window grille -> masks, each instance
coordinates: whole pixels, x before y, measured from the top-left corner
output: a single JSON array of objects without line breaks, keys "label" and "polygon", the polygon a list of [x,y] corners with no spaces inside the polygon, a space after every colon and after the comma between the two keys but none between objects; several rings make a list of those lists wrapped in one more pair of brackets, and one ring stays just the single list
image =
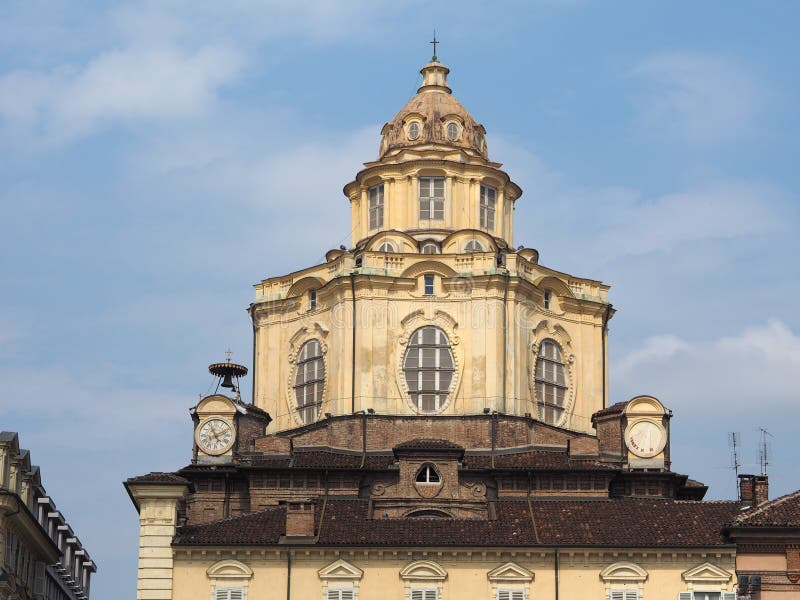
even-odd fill
[{"label": "window grille", "polygon": [[383,226],[384,212],[384,184],[380,184],[375,186],[370,187],[368,191],[369,203],[369,229],[376,229]]},{"label": "window grille", "polygon": [[408,136],[410,140],[415,140],[419,137],[420,133],[420,126],[418,122],[414,121],[409,124],[408,129]]},{"label": "window grille", "polygon": [[464,246],[464,251],[467,253],[483,252],[484,250],[483,246],[476,240],[471,240]]},{"label": "window grille", "polygon": [[424,295],[434,295],[435,291],[434,286],[435,279],[433,274],[424,274]]},{"label": "window grille", "polygon": [[[550,339],[542,341],[536,363],[535,376],[535,385],[537,405],[540,418],[549,424],[556,424],[562,421],[567,387],[565,369],[561,350],[557,343]],[[622,600],[630,600],[626,598]]]},{"label": "window grille", "polygon": [[415,589],[410,591],[410,600],[439,600],[439,589]]},{"label": "window grille", "polygon": [[419,216],[420,220],[444,220],[445,180],[443,177],[423,177],[419,179],[419,204],[420,212]]},{"label": "window grille", "polygon": [[496,198],[496,189],[492,187],[481,185],[480,188],[480,227],[485,229],[494,230],[495,226]]},{"label": "window grille", "polygon": [[526,595],[524,590],[520,590],[518,589],[514,590],[510,589],[498,589],[496,596],[496,600],[526,600]]},{"label": "window grille", "polygon": [[245,600],[245,592],[243,588],[217,588],[215,591],[214,600]]},{"label": "window grille", "polygon": [[322,357],[321,346],[318,340],[314,339],[307,342],[303,345],[298,356],[294,388],[298,411],[304,424],[316,421],[322,401],[325,377],[325,365]]},{"label": "window grille", "polygon": [[453,122],[447,123],[446,132],[447,136],[450,141],[456,141],[459,137],[459,128],[457,124]]},{"label": "window grille", "polygon": [[454,361],[449,340],[445,332],[434,326],[426,326],[417,330],[411,335],[404,360],[404,373],[411,400],[418,410],[425,412],[434,412],[442,407],[448,397],[454,373]]}]

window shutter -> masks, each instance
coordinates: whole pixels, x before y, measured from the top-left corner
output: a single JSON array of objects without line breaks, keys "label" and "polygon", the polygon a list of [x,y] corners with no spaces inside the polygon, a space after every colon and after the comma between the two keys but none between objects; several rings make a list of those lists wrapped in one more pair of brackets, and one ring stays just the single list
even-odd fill
[{"label": "window shutter", "polygon": [[610,595],[610,600],[626,600],[625,598],[625,594],[623,590],[611,590]]},{"label": "window shutter", "polygon": [[638,600],[638,590],[629,590],[625,592],[624,600]]},{"label": "window shutter", "polygon": [[678,599],[679,600],[692,600],[692,592],[679,592]]},{"label": "window shutter", "polygon": [[354,591],[352,590],[340,590],[340,600],[354,600],[355,596]]}]

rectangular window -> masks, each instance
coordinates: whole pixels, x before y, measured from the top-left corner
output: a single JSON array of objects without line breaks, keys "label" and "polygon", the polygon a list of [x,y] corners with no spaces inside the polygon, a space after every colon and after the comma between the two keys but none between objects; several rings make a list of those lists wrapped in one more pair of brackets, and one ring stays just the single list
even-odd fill
[{"label": "rectangular window", "polygon": [[309,304],[310,310],[315,310],[317,307],[317,291],[313,289],[309,291]]},{"label": "rectangular window", "polygon": [[638,590],[610,590],[610,600],[639,600]]},{"label": "rectangular window", "polygon": [[383,226],[384,212],[384,184],[369,187],[368,193],[369,201],[369,230],[380,228]]},{"label": "rectangular window", "polygon": [[496,189],[492,187],[481,185],[480,188],[480,227],[484,229],[495,230],[496,193]]},{"label": "rectangular window", "polygon": [[434,295],[434,275],[430,274],[426,274],[424,277],[424,295]]},{"label": "rectangular window", "polygon": [[427,221],[432,220],[444,220],[445,188],[445,179],[442,177],[421,177],[419,180],[419,219]]},{"label": "rectangular window", "polygon": [[326,593],[326,600],[355,600],[356,597],[353,589],[329,589]]},{"label": "rectangular window", "polygon": [[498,589],[497,591],[496,600],[526,600],[525,590],[515,589],[516,590],[509,589]]},{"label": "rectangular window", "polygon": [[245,593],[243,588],[217,588],[215,591],[214,600],[245,600]]},{"label": "rectangular window", "polygon": [[439,591],[436,589],[415,589],[411,591],[409,600],[439,600]]}]

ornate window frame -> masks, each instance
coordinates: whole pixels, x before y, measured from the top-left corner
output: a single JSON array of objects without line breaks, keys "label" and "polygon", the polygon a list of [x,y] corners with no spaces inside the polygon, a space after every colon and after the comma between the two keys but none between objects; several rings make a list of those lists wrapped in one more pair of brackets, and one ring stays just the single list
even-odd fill
[{"label": "ornate window frame", "polygon": [[611,591],[638,591],[637,599],[644,600],[644,585],[649,576],[646,570],[637,564],[630,562],[618,562],[605,567],[600,573],[600,577],[604,584],[606,599],[611,600]]},{"label": "ornate window frame", "polygon": [[416,588],[419,589],[434,589],[438,590],[438,600],[445,600],[444,589],[443,583],[447,578],[448,575],[446,570],[436,562],[428,560],[420,560],[407,564],[400,572],[400,576],[404,583],[405,596],[410,600],[412,590]]},{"label": "ornate window frame", "polygon": [[719,592],[722,598],[724,593],[729,591],[726,586],[733,576],[731,573],[719,566],[709,562],[705,562],[682,573],[681,576],[686,585],[689,592]]},{"label": "ornate window frame", "polygon": [[216,599],[216,591],[231,588],[240,588],[243,592],[243,600],[246,600],[249,583],[253,576],[253,570],[246,564],[236,560],[230,559],[225,559],[217,562],[208,567],[206,574],[211,584],[211,592],[210,596],[212,600]]},{"label": "ornate window frame", "polygon": [[533,572],[513,562],[507,562],[486,573],[490,583],[491,589],[491,600],[496,600],[499,590],[504,590],[523,591],[525,599],[531,598],[531,592],[530,588],[535,576]]},{"label": "ornate window frame", "polygon": [[[426,317],[423,308],[411,313],[400,321],[401,332],[398,338],[398,348],[396,359],[396,382],[407,407],[414,414],[424,415],[445,414],[453,404],[458,393],[464,364],[460,339],[457,333],[458,325],[457,321],[447,313],[441,310],[436,310],[432,317]],[[427,412],[419,410],[412,400],[405,376],[404,365],[406,352],[411,335],[417,330],[426,326],[434,326],[445,332],[449,341],[454,364],[453,376],[446,400],[436,412]]]},{"label": "ornate window frame", "polygon": [[290,366],[288,376],[286,380],[286,394],[287,412],[295,422],[302,426],[309,424],[303,422],[298,412],[294,388],[298,355],[305,343],[314,339],[318,340],[325,371],[323,386],[322,401],[319,408],[318,417],[324,413],[324,408],[328,400],[328,385],[330,377],[330,371],[327,357],[328,347],[326,340],[329,330],[316,321],[313,325],[301,327],[289,340],[288,361]]},{"label": "ornate window frame", "polygon": [[322,582],[322,599],[327,600],[328,590],[352,590],[354,600],[357,600],[359,596],[359,586],[360,582],[363,577],[363,571],[351,563],[343,559],[339,559],[322,568],[318,572],[318,576]]},{"label": "ornate window frame", "polygon": [[559,323],[552,323],[547,320],[542,320],[531,332],[529,345],[528,380],[533,406],[532,414],[539,416],[536,389],[536,365],[541,345],[544,340],[550,339],[556,342],[560,347],[565,368],[567,389],[565,394],[564,411],[562,419],[557,423],[551,424],[558,427],[569,427],[575,403],[576,357],[573,351],[570,335]]}]

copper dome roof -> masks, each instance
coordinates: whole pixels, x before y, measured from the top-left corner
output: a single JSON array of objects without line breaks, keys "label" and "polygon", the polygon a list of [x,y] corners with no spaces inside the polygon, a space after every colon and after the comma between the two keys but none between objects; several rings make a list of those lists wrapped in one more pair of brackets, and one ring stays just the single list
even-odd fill
[{"label": "copper dome roof", "polygon": [[435,60],[425,65],[420,71],[423,76],[423,82],[417,93],[382,129],[383,137],[379,155],[380,159],[400,149],[434,145],[452,148],[459,148],[488,160],[488,154],[485,139],[485,130],[452,94],[447,82],[448,67]]}]

